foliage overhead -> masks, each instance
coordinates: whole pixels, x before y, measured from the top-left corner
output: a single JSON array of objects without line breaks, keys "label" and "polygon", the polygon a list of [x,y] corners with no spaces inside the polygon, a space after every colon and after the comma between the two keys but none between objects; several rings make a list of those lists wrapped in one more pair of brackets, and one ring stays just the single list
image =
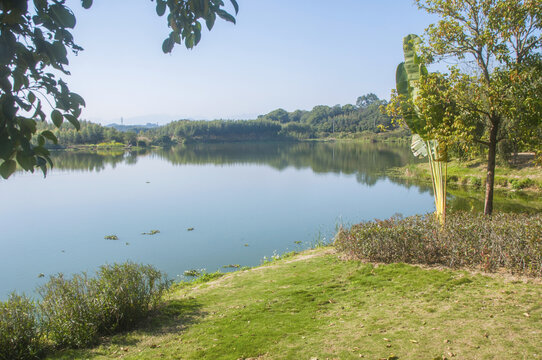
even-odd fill
[{"label": "foliage overhead", "polygon": [[[85,104],[81,96],[71,91],[62,76],[71,75],[67,69],[69,51],[75,54],[84,49],[75,43],[71,30],[76,26],[76,19],[73,13],[65,4],[64,0],[0,0],[0,175],[6,179],[16,170],[17,164],[26,171],[33,171],[37,166],[46,174],[48,165],[53,166],[45,145],[47,141],[56,143],[58,138],[49,130],[38,131],[36,122],[49,120],[59,129],[66,120],[76,128],[80,128],[79,117]],[[183,44],[189,49],[198,44],[201,38],[201,19],[205,21],[208,29],[212,29],[217,16],[227,21],[235,22],[235,18],[224,10],[224,2],[220,0],[157,0],[156,7],[157,14],[161,16],[169,11],[167,19],[171,32],[161,47],[165,54],[171,52],[175,44]],[[92,5],[92,0],[81,0],[82,7],[88,10]],[[237,15],[238,5],[235,0],[230,0]]]}]

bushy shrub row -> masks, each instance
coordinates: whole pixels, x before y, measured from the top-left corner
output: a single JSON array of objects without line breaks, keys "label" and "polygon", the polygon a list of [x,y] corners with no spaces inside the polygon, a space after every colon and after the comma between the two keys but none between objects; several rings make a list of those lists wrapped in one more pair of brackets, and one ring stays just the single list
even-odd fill
[{"label": "bushy shrub row", "polygon": [[12,293],[6,302],[0,302],[0,360],[25,359],[37,359],[43,352],[43,345],[41,337],[41,332],[37,321],[38,314],[36,305],[33,301],[24,296],[20,296]]},{"label": "bushy shrub row", "polygon": [[0,360],[9,359],[37,359],[46,347],[81,347],[95,343],[99,336],[106,335],[128,328],[147,315],[149,311],[156,307],[169,283],[163,274],[150,265],[127,263],[101,266],[96,277],[90,278],[83,274],[77,274],[68,279],[61,274],[51,277],[47,283],[38,289],[41,301],[35,302],[24,296],[12,294],[6,302],[0,302]]},{"label": "bushy shrub row", "polygon": [[448,214],[444,228],[436,219],[433,214],[403,218],[393,217],[387,220],[377,220],[352,226],[351,229],[341,229],[336,236],[334,244],[337,249],[353,258],[385,263],[400,262],[418,264],[441,265],[453,268],[467,267],[478,268],[491,272],[504,268],[510,272],[529,276],[542,277],[542,214],[495,214],[491,217],[480,214],[465,212],[457,212]]}]

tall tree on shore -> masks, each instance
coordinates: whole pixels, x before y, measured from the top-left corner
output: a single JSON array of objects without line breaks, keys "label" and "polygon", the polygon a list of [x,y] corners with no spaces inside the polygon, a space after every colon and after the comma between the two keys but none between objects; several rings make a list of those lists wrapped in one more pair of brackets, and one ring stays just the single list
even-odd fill
[{"label": "tall tree on shore", "polygon": [[[428,157],[435,202],[436,217],[444,225],[446,216],[446,183],[448,154],[448,143],[444,141],[439,141],[437,135],[433,129],[440,129],[456,116],[456,107],[453,102],[443,103],[438,95],[439,101],[423,101],[433,96],[424,91],[423,85],[436,75],[428,73],[424,61],[419,55],[421,40],[416,34],[409,34],[403,40],[403,48],[405,61],[399,64],[396,71],[396,89],[392,93],[391,101],[385,108],[388,114],[396,120],[406,123],[413,134],[411,148],[415,156],[422,157]],[[439,94],[437,86],[435,94]]]},{"label": "tall tree on shore", "polygon": [[[541,142],[542,114],[542,62],[540,51],[542,46],[542,1],[536,0],[416,0],[419,8],[442,17],[439,22],[428,27],[425,32],[426,44],[424,51],[426,61],[435,62],[445,59],[456,64],[451,66],[449,75],[436,75],[421,82],[427,97],[420,97],[427,103],[441,103],[453,100],[460,113],[449,126],[428,127],[441,140],[462,142],[467,146],[475,143],[487,146],[487,169],[484,214],[491,214],[493,210],[493,198],[497,145],[501,141],[506,139],[538,146]],[[448,88],[436,93],[430,90],[445,83]]]},{"label": "tall tree on shore", "polygon": [[[55,135],[49,130],[37,131],[36,122],[50,119],[56,127],[60,127],[65,119],[78,129],[80,125],[78,119],[85,104],[81,96],[69,90],[67,83],[61,78],[57,78],[53,71],[68,76],[68,52],[77,53],[83,49],[75,43],[70,30],[76,26],[76,19],[73,13],[65,4],[65,0],[0,0],[0,175],[7,179],[16,169],[17,164],[26,171],[33,171],[37,166],[45,174],[48,166],[52,165],[48,151],[45,147],[46,140],[57,142]],[[171,52],[175,44],[184,44],[189,49],[197,45],[201,38],[202,26],[200,21],[204,21],[208,29],[212,29],[217,17],[235,23],[235,18],[224,10],[224,2],[220,0],[156,0],[156,12],[160,17],[167,13],[167,23],[171,30],[169,36],[162,42],[162,52],[167,53]],[[93,0],[80,0],[85,10],[91,7]],[[230,0],[237,14],[238,10],[237,0]]]}]

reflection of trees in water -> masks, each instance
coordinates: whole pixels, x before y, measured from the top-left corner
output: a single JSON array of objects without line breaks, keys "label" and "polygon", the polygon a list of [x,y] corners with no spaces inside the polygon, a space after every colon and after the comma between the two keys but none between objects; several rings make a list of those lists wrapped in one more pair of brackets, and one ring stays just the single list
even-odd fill
[{"label": "reflection of trees in water", "polygon": [[[416,161],[413,157],[408,146],[404,146],[373,143],[331,143],[311,142],[293,143],[262,142],[254,143],[191,144],[174,148],[153,150],[143,150],[128,152],[121,150],[85,152],[81,151],[59,151],[52,154],[55,168],[64,170],[101,171],[109,164],[114,168],[119,164],[135,165],[139,156],[149,155],[164,159],[176,165],[193,164],[205,165],[209,164],[220,165],[249,164],[265,165],[281,170],[291,167],[298,169],[308,168],[317,173],[333,173],[354,175],[359,183],[371,186],[380,180],[388,177],[392,182],[410,189],[414,187],[421,193],[433,193],[430,183],[421,183],[414,179],[395,178],[386,176],[386,170],[393,167],[400,167]],[[466,191],[458,189],[449,189],[448,210],[464,210],[479,211],[483,210],[483,193],[479,191]],[[495,207],[499,211],[541,211],[542,201],[536,201],[532,197],[522,198],[518,194],[514,198],[496,195]]]},{"label": "reflection of trees in water", "polygon": [[290,167],[298,169],[309,168],[316,173],[331,173],[356,175],[357,180],[362,184],[373,185],[380,179],[385,178],[385,171],[392,167],[399,167],[415,161],[407,146],[403,146],[372,143],[350,143],[346,142],[332,143],[311,142],[293,143],[270,143],[245,143],[199,144],[189,145],[168,149],[158,150],[156,154],[174,164],[214,164],[218,165],[231,164],[256,164],[267,165],[280,170]]},{"label": "reflection of trees in water", "polygon": [[135,164],[138,156],[151,154],[177,165],[190,164],[209,164],[222,165],[245,164],[256,164],[269,166],[281,170],[291,167],[298,169],[309,168],[316,173],[331,173],[355,175],[357,180],[361,183],[373,186],[377,181],[386,177],[385,173],[388,168],[403,166],[415,160],[406,146],[380,144],[376,143],[352,143],[342,142],[336,143],[306,142],[299,143],[277,142],[261,142],[259,143],[237,143],[193,144],[164,149],[160,149],[149,152],[144,151],[136,152],[111,151],[97,152],[70,151],[54,153],[55,168],[64,169],[90,171],[99,171],[104,169],[108,163],[113,167],[120,163]]},{"label": "reflection of trees in water", "polygon": [[104,169],[107,165],[111,165],[114,169],[119,163],[134,164],[137,162],[137,156],[144,154],[144,151],[136,152],[126,152],[123,150],[115,150],[103,151],[54,151],[51,156],[54,164],[54,168],[58,169],[67,170],[98,172]]}]

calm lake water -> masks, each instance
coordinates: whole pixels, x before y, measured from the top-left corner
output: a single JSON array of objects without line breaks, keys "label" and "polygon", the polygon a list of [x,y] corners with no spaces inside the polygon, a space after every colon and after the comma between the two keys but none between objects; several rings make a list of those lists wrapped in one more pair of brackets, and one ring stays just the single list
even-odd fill
[{"label": "calm lake water", "polygon": [[[227,264],[256,265],[266,256],[309,247],[318,241],[330,241],[338,227],[376,218],[387,218],[398,212],[406,216],[434,211],[433,199],[428,187],[419,187],[390,180],[384,173],[388,168],[400,166],[415,161],[408,148],[377,144],[327,143],[264,143],[260,144],[203,144],[139,153],[101,153],[59,152],[54,155],[55,168],[45,179],[39,174],[17,173],[8,180],[0,182],[0,216],[2,227],[0,238],[0,298],[4,298],[12,291],[31,293],[36,286],[44,283],[49,275],[61,272],[67,274],[84,271],[92,273],[102,264],[128,260],[152,264],[173,278],[179,278],[186,269],[204,269],[214,271]],[[119,241],[105,240],[103,236],[115,234]],[[156,229],[161,233],[151,236],[141,234]]]}]

